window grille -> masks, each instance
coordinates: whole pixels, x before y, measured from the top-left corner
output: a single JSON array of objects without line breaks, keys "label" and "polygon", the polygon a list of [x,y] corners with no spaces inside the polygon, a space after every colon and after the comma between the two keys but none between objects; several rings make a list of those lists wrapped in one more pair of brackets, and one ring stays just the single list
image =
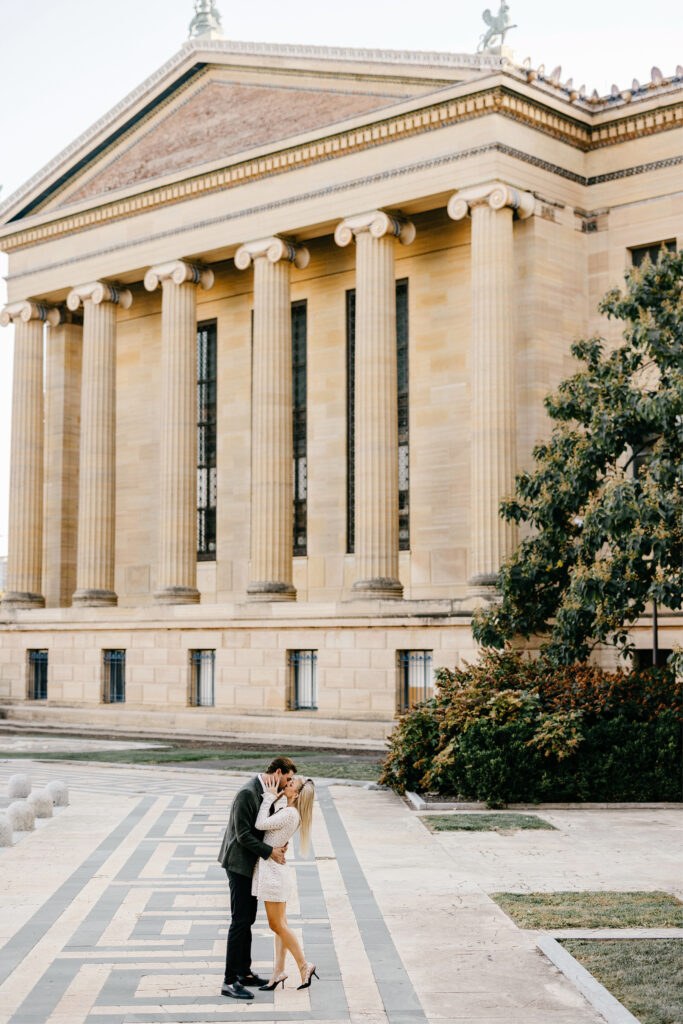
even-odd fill
[{"label": "window grille", "polygon": [[197,560],[216,560],[216,515],[217,493],[216,435],[217,341],[216,323],[199,324],[197,331],[197,541]]},{"label": "window grille", "polygon": [[307,555],[307,302],[303,300],[292,304],[291,312],[292,322],[292,379],[293,423],[293,474],[294,496],[293,519],[293,555]]},{"label": "window grille", "polygon": [[346,291],[347,386],[347,544],[346,551],[353,554],[355,548],[355,340],[356,296],[355,289]]},{"label": "window grille", "polygon": [[190,702],[191,706],[214,706],[215,702],[214,686],[215,674],[215,650],[192,650],[190,654],[191,662],[191,679]]},{"label": "window grille", "polygon": [[408,339],[408,280],[400,280],[396,285],[397,368],[398,386],[398,468],[399,490],[398,498],[399,516],[399,550],[410,550],[409,484],[409,384]]},{"label": "window grille", "polygon": [[[399,517],[399,550],[410,550],[409,467],[409,436],[408,281],[404,279],[396,282],[396,326],[398,405],[398,467],[399,489],[398,497]],[[347,553],[353,553],[355,549],[355,350],[356,294],[355,289],[346,291],[347,386]]]},{"label": "window grille", "polygon": [[29,699],[34,700],[43,700],[47,699],[48,664],[48,650],[29,650]]},{"label": "window grille", "polygon": [[641,266],[647,256],[652,264],[656,264],[660,255],[664,252],[676,252],[676,242],[671,240],[655,243],[648,245],[630,248],[632,266],[637,267]]},{"label": "window grille", "polygon": [[407,711],[416,704],[429,699],[434,695],[433,672],[433,659],[431,650],[417,650],[413,651],[399,651],[399,692],[398,709],[400,713]]},{"label": "window grille", "polygon": [[289,660],[288,709],[293,710],[317,710],[317,676],[316,672],[317,656],[317,651],[313,650],[289,651]]},{"label": "window grille", "polygon": [[105,676],[104,683],[104,702],[109,703],[116,703],[125,702],[125,664],[126,654],[125,650],[104,650],[104,659]]}]

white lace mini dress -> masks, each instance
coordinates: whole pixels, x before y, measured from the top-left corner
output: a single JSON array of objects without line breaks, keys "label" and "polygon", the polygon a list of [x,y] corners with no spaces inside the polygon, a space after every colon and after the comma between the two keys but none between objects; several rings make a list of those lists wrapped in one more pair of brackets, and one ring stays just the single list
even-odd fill
[{"label": "white lace mini dress", "polygon": [[[286,806],[270,815],[270,808],[277,797],[272,794],[264,792],[262,802],[254,827],[264,832],[263,842],[274,848],[283,846],[289,842],[299,827],[300,821],[299,814],[295,807]],[[288,900],[292,886],[291,867],[287,864],[281,865],[269,858],[265,859],[259,857],[255,866],[252,883],[252,895],[263,901],[284,902]]]}]

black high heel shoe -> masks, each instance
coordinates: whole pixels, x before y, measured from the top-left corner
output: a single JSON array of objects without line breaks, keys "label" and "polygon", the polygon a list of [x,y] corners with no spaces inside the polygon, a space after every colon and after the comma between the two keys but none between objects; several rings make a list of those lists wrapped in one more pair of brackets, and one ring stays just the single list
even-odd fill
[{"label": "black high heel shoe", "polygon": [[306,979],[302,984],[297,987],[297,991],[298,990],[310,987],[313,975],[320,980],[317,974],[316,969],[316,965],[311,964],[307,964],[307,968]]},{"label": "black high heel shoe", "polygon": [[259,987],[259,991],[274,991],[278,986],[281,982],[284,991],[284,983],[288,976],[282,972],[273,982]]}]

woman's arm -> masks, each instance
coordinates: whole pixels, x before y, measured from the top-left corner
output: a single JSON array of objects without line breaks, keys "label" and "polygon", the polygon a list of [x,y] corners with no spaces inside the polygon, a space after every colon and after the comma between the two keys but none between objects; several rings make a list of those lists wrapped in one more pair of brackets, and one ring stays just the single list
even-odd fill
[{"label": "woman's arm", "polygon": [[267,832],[280,827],[286,819],[289,808],[290,807],[286,806],[270,815],[270,808],[277,797],[267,792],[263,794],[262,803],[257,816],[255,824],[256,829]]}]

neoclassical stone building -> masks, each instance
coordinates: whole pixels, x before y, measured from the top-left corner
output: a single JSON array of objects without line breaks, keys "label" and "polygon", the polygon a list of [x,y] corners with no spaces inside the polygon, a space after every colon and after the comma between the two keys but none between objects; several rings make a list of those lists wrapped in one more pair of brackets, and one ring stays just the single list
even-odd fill
[{"label": "neoclassical stone building", "polygon": [[[355,50],[232,43],[208,31],[194,39],[0,207],[0,248],[9,254],[9,302],[1,319],[16,326],[8,580],[0,617],[0,699],[18,714],[41,709],[54,720],[357,739],[384,736],[397,710],[430,686],[432,666],[474,657],[469,614],[487,596],[516,535],[497,517],[497,506],[547,427],[541,399],[571,369],[570,342],[588,332],[614,333],[597,315],[597,300],[643,252],[683,242],[683,79],[658,75],[643,87],[601,98],[516,63],[507,50],[479,55]],[[681,618],[661,615],[661,647],[681,637]],[[650,646],[647,620],[637,643]]]}]

